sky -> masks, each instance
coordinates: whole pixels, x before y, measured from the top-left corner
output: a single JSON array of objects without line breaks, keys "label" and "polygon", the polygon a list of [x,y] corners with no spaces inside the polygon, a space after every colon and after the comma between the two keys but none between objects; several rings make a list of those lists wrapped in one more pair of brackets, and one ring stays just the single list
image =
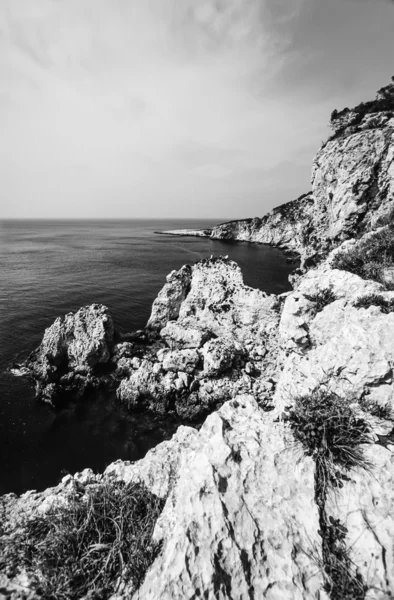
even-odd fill
[{"label": "sky", "polygon": [[378,89],[389,82],[394,72],[394,2],[389,0],[0,0],[0,218],[207,218],[217,220],[257,216],[310,190],[310,173],[314,155],[330,133],[328,124],[331,111],[372,99]]}]

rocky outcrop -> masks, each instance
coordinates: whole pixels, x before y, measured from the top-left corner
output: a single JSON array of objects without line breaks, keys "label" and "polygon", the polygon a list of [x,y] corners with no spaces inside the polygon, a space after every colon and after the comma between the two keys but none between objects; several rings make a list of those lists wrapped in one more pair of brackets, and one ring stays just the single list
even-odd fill
[{"label": "rocky outcrop", "polygon": [[187,264],[178,271],[172,271],[167,277],[167,283],[159,293],[153,305],[152,314],[148,322],[147,327],[152,330],[159,330],[166,325],[168,321],[177,319],[182,303],[185,299],[190,289],[192,272],[191,267]]},{"label": "rocky outcrop", "polygon": [[240,393],[254,393],[262,404],[268,403],[274,386],[270,380],[277,369],[278,348],[272,333],[276,331],[279,318],[280,300],[244,285],[241,272],[236,263],[225,258],[213,259],[204,259],[192,267],[183,267],[180,271],[171,273],[166,284],[153,304],[151,316],[147,325],[146,334],[149,341],[139,361],[133,363],[129,378],[122,379],[117,392],[118,398],[130,408],[137,409],[147,408],[161,414],[174,411],[183,418],[193,418],[206,414],[230,398]]},{"label": "rocky outcrop", "polygon": [[[308,273],[299,283],[297,291],[290,293],[285,302],[279,329],[282,347],[288,352],[278,387],[277,399],[308,393],[318,385],[329,385],[332,390],[341,395],[351,394],[355,401],[367,398],[371,402],[383,405],[394,403],[394,385],[392,367],[394,363],[394,349],[392,343],[394,332],[394,313],[384,314],[377,304],[366,308],[354,306],[360,299],[375,294],[389,301],[394,298],[394,292],[386,292],[381,284],[371,281],[365,281],[356,275],[330,268],[326,263],[317,269]],[[332,293],[329,303],[317,312],[315,307],[318,296],[328,290]]]},{"label": "rocky outcrop", "polygon": [[52,404],[58,403],[63,395],[71,392],[77,396],[83,395],[89,387],[97,386],[99,381],[97,374],[99,368],[108,363],[115,341],[114,325],[107,308],[102,305],[95,304],[79,309],[75,314],[69,313],[63,317],[57,318],[53,325],[46,329],[41,345],[27,358],[26,366],[36,382],[36,390],[38,397]]},{"label": "rocky outcrop", "polygon": [[106,306],[92,305],[58,319],[45,333],[41,345],[29,358],[26,365],[36,382],[37,396],[55,406],[67,395],[79,397],[92,388],[102,384],[116,388],[118,398],[132,410],[149,410],[162,415],[172,412],[185,419],[200,418],[239,393],[254,393],[262,404],[267,403],[272,394],[274,383],[271,379],[277,368],[278,347],[274,335],[279,320],[280,300],[243,284],[241,269],[235,263],[225,258],[203,260],[193,266],[185,266],[169,275],[166,283],[153,304],[151,315],[145,330],[138,335],[131,335],[133,342],[117,342],[113,323]]}]

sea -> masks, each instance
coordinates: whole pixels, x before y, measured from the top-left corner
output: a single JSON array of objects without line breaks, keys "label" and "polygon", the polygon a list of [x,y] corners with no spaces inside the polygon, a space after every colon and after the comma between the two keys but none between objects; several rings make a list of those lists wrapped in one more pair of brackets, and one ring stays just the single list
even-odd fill
[{"label": "sea", "polygon": [[294,268],[280,250],[266,245],[212,240],[208,238],[181,237],[158,235],[155,231],[185,228],[206,228],[216,223],[206,220],[8,220],[0,221],[0,494],[12,492],[19,494],[29,489],[40,490],[57,484],[64,475],[89,467],[98,472],[117,459],[133,461],[142,458],[148,450],[174,433],[181,422],[169,417],[160,419],[146,414],[131,414],[118,403],[114,393],[97,392],[82,402],[72,400],[59,411],[35,400],[33,383],[27,377],[15,377],[10,371],[13,361],[22,362],[41,341],[44,331],[59,316],[92,303],[102,303],[108,306],[118,328],[124,333],[143,328],[149,317],[152,303],[165,282],[166,274],[186,264],[192,264],[204,257],[227,255],[241,266],[245,284],[272,293],[281,293],[289,290],[288,276]]}]

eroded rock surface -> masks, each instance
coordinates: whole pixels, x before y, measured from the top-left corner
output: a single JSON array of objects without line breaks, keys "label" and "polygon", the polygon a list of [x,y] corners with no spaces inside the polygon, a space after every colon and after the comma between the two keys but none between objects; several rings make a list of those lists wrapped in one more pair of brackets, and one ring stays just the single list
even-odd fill
[{"label": "eroded rock surface", "polygon": [[[313,488],[313,460],[306,458],[301,460],[292,450],[293,439],[285,424],[273,422],[258,406],[253,397],[241,396],[227,403],[216,413],[209,417],[199,432],[182,426],[171,440],[159,445],[142,460],[132,464],[119,461],[107,468],[104,476],[95,476],[88,470],[74,477],[67,476],[58,487],[40,494],[28,493],[17,499],[10,499],[7,513],[8,525],[11,531],[22,507],[26,516],[39,512],[43,514],[55,503],[67,502],[68,494],[77,486],[81,495],[89,485],[98,485],[106,476],[127,482],[140,480],[154,494],[166,499],[165,507],[156,525],[154,539],[162,543],[160,553],[148,572],[143,585],[135,595],[132,581],[117,598],[165,599],[201,597],[210,598],[240,598],[296,599],[316,598],[323,579],[309,550],[320,541],[317,534],[318,524]],[[10,589],[29,580],[27,572],[3,583]]]},{"label": "eroded rock surface", "polygon": [[280,301],[275,297],[244,285],[239,267],[232,261],[225,258],[205,259],[195,265],[171,274],[153,306],[146,332],[149,342],[136,369],[132,371],[130,377],[122,379],[117,392],[119,399],[132,408],[148,408],[163,414],[173,409],[179,416],[192,418],[207,413],[230,398],[240,393],[255,393],[262,403],[267,402],[272,393],[272,385],[268,381],[277,369],[278,348],[273,335],[279,321]]},{"label": "eroded rock surface", "polygon": [[[358,300],[371,294],[376,294],[388,300],[394,298],[394,292],[386,292],[379,283],[364,280],[353,274],[329,268],[326,263],[301,280],[296,291],[288,295],[285,302],[279,329],[282,347],[288,352],[278,386],[277,397],[283,398],[309,392],[320,384],[328,384],[333,391],[340,394],[351,394],[357,400],[365,397],[384,406],[388,402],[394,405],[394,387],[392,366],[394,362],[394,349],[392,341],[394,334],[394,313],[384,314],[379,307],[373,305],[368,308],[354,307]],[[316,313],[314,298],[321,292],[330,290],[333,296],[328,304]]]},{"label": "eroded rock surface", "polygon": [[95,374],[99,367],[108,363],[115,340],[114,324],[107,308],[102,305],[95,304],[82,308],[75,313],[69,313],[63,317],[57,318],[53,325],[46,329],[43,339],[40,345],[29,357],[26,364],[36,382],[36,390],[39,397],[50,403],[55,404],[63,394],[72,391],[76,396],[84,394],[87,388],[98,385],[98,379]]}]

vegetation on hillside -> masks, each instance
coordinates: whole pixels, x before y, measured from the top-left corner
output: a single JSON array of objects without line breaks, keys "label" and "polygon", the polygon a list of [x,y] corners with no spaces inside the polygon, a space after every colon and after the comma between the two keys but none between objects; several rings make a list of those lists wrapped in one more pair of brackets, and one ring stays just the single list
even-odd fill
[{"label": "vegetation on hillside", "polygon": [[351,557],[351,552],[346,543],[347,528],[340,520],[327,514],[326,509],[328,491],[332,488],[343,488],[344,482],[349,481],[348,473],[354,469],[371,469],[363,454],[363,444],[369,443],[370,428],[366,420],[355,413],[351,405],[351,400],[341,397],[322,387],[318,387],[309,394],[295,398],[294,403],[287,415],[294,436],[302,445],[305,455],[313,457],[315,464],[315,499],[319,514],[320,535],[322,539],[322,558],[317,561],[324,575],[325,583],[324,588],[332,600],[341,600],[346,599],[365,600],[367,589],[362,577],[354,567]]},{"label": "vegetation on hillside", "polygon": [[336,253],[331,262],[332,268],[349,271],[365,279],[369,279],[382,283],[387,290],[394,290],[394,279],[388,278],[388,274],[394,267],[394,223],[390,225],[372,234],[367,238],[359,242],[349,250],[343,250]]},{"label": "vegetation on hillside", "polygon": [[[356,126],[360,124],[364,117],[368,114],[383,112],[392,112],[392,116],[394,116],[394,82],[380,89],[375,100],[362,103],[351,109],[347,108],[347,107],[340,111],[336,110],[332,111],[330,124],[335,131],[334,137],[339,137],[345,128],[352,126]],[[394,81],[394,75],[391,79]]]},{"label": "vegetation on hillside", "polygon": [[394,299],[388,300],[382,296],[378,294],[368,294],[368,295],[358,298],[354,304],[355,308],[362,308],[367,309],[372,306],[377,306],[383,314],[388,314],[394,311]]}]

